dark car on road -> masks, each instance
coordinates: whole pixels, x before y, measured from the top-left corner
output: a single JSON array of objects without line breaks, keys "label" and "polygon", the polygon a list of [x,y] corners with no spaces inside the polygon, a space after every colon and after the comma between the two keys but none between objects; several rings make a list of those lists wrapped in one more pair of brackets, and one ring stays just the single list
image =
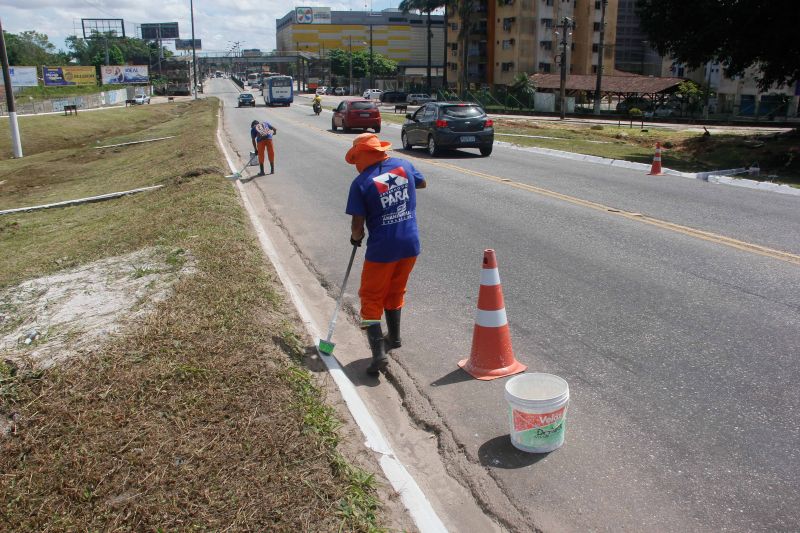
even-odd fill
[{"label": "dark car on road", "polygon": [[400,91],[386,91],[380,95],[380,101],[385,103],[389,103],[406,102],[407,93]]},{"label": "dark car on road", "polygon": [[255,97],[250,93],[241,93],[238,98],[237,107],[249,106],[256,107]]},{"label": "dark car on road", "polygon": [[493,148],[494,135],[493,122],[479,105],[470,103],[429,102],[412,114],[406,114],[407,121],[402,126],[401,138],[404,149],[409,150],[414,146],[426,146],[429,154],[433,156],[438,155],[442,150],[460,148],[478,148],[482,156],[489,156]]},{"label": "dark car on road", "polygon": [[365,99],[344,100],[334,109],[332,118],[331,129],[335,132],[339,126],[346,132],[354,128],[364,129],[371,128],[378,134],[381,129],[381,118],[380,111],[376,102]]}]

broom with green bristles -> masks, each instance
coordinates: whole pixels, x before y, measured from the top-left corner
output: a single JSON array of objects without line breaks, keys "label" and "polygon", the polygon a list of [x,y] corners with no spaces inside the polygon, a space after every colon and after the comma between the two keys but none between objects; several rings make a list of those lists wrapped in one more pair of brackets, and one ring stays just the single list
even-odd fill
[{"label": "broom with green bristles", "polygon": [[337,300],[335,309],[328,329],[327,338],[319,340],[318,350],[321,354],[331,356],[333,352],[335,345],[331,340],[335,327],[339,310],[340,309],[347,282],[350,274],[358,246],[354,245],[351,254],[341,288],[340,294]]}]

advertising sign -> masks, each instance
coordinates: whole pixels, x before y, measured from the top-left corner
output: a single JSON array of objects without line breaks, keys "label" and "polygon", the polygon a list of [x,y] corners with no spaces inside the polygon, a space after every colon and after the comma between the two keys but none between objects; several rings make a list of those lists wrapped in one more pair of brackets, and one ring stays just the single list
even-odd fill
[{"label": "advertising sign", "polygon": [[177,22],[173,22],[169,23],[141,23],[141,38],[144,40],[164,40],[179,39],[179,30]]},{"label": "advertising sign", "polygon": [[296,24],[331,24],[331,9],[328,7],[296,7]]},{"label": "advertising sign", "polygon": [[96,71],[94,66],[71,66],[49,67],[42,67],[45,86],[62,86],[85,85],[96,85]]},{"label": "advertising sign", "polygon": [[[36,67],[14,66],[9,67],[11,82],[13,87],[17,87],[38,86],[37,71]],[[0,72],[0,84],[4,83],[4,79],[1,69]]]},{"label": "advertising sign", "polygon": [[120,66],[101,66],[101,78],[103,84],[144,84],[149,83],[149,73],[147,65],[124,65]]},{"label": "advertising sign", "polygon": [[[192,39],[175,39],[175,46],[176,50],[192,50]],[[197,51],[198,50],[202,49],[201,43],[201,39],[194,39],[194,46]]]}]

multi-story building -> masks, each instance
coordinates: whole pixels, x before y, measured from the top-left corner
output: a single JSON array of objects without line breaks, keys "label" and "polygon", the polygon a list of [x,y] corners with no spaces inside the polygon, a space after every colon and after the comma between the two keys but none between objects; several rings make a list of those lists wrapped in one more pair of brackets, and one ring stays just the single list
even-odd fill
[{"label": "multi-story building", "polygon": [[[559,59],[561,38],[556,27],[567,17],[574,21],[575,27],[568,38],[567,61],[571,74],[591,74],[597,71],[603,0],[499,0],[474,0],[475,10],[471,13],[470,30],[467,39],[467,82],[472,85],[506,85],[511,83],[517,73],[555,72],[560,69]],[[463,54],[460,50],[459,35],[462,24],[458,14],[454,12],[447,32],[448,48],[447,65],[450,85],[455,85],[462,71]],[[606,0],[604,47],[603,51],[604,71],[611,72],[613,65],[618,0]]]},{"label": "multi-story building", "polygon": [[661,76],[664,59],[658,52],[651,47],[647,36],[642,29],[640,20],[635,11],[637,0],[618,0],[617,31],[615,46],[615,68],[620,71],[653,76]]},{"label": "multi-story building", "polygon": [[[424,74],[427,66],[427,15],[405,14],[393,8],[378,12],[332,11],[328,8],[297,8],[276,21],[277,31],[277,52],[299,51],[325,55],[325,51],[333,48],[359,50],[368,49],[371,42],[374,51],[397,62],[401,70],[400,75],[417,76]],[[444,27],[442,15],[432,15],[432,41],[431,60],[433,77],[441,76],[444,63]]]}]

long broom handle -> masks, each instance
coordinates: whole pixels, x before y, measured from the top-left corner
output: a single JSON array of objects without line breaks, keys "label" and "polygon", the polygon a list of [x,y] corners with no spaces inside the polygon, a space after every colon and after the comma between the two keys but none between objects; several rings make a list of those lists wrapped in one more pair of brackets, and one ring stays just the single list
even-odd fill
[{"label": "long broom handle", "polygon": [[350,257],[344,278],[342,285],[340,294],[337,300],[335,309],[329,328],[326,340],[326,342],[330,342],[336,323],[338,314],[344,295],[347,283],[358,247],[354,245]]}]

